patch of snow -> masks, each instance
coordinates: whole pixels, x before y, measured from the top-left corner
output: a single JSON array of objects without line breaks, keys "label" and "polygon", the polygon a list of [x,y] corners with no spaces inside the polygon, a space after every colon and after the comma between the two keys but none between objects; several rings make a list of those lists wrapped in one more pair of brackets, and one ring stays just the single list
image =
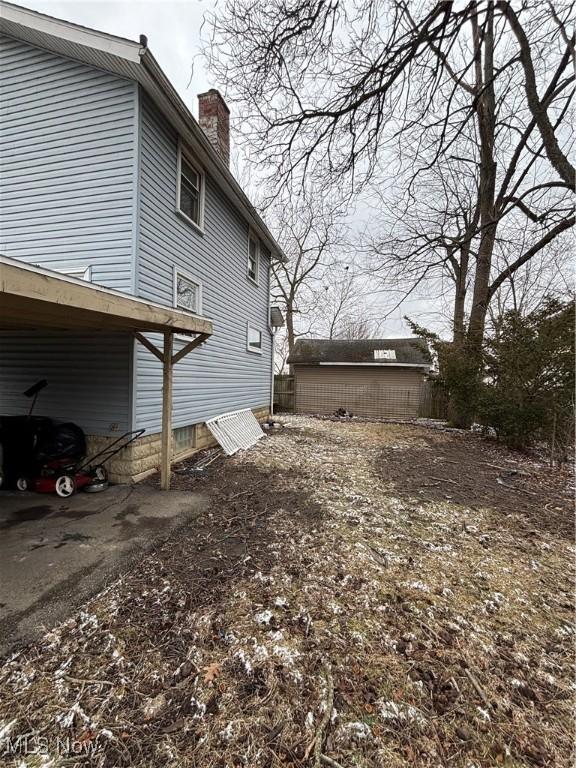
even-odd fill
[{"label": "patch of snow", "polygon": [[12,728],[17,721],[16,719],[9,722],[0,722],[0,740],[8,736]]},{"label": "patch of snow", "polygon": [[429,592],[430,590],[429,586],[420,580],[416,580],[411,582],[403,582],[401,586],[407,587],[413,589],[420,590],[425,592]]},{"label": "patch of snow", "polygon": [[479,713],[483,720],[488,721],[492,720],[489,713],[488,710],[484,709],[477,705],[477,709]]},{"label": "patch of snow", "polygon": [[261,625],[265,626],[269,625],[273,617],[273,613],[268,608],[254,615],[255,622]]},{"label": "patch of snow", "polygon": [[230,742],[233,738],[235,734],[235,729],[234,722],[230,721],[224,729],[220,731],[218,735],[221,741],[225,743]]},{"label": "patch of snow", "polygon": [[280,659],[281,659],[283,663],[289,666],[293,665],[295,661],[300,655],[298,651],[290,648],[284,645],[275,644],[272,649],[272,653]]},{"label": "patch of snow", "polygon": [[73,723],[76,715],[86,723],[90,723],[90,719],[83,710],[77,701],[66,713],[62,714],[56,715],[56,722],[59,723],[62,728],[69,728]]},{"label": "patch of snow", "polygon": [[408,704],[397,703],[393,701],[388,701],[378,700],[377,705],[379,714],[382,719],[395,721],[400,724],[406,723],[425,724],[426,719],[422,713],[414,707]]}]

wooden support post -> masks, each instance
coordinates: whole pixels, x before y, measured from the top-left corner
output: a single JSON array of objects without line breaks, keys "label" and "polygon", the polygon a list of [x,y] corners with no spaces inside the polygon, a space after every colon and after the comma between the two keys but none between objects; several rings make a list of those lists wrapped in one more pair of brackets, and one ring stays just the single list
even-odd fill
[{"label": "wooden support post", "polygon": [[173,365],[172,361],[173,351],[173,331],[164,331],[164,338],[162,406],[162,432],[161,455],[161,486],[162,490],[169,490],[170,486],[172,449],[172,401],[173,379]]}]

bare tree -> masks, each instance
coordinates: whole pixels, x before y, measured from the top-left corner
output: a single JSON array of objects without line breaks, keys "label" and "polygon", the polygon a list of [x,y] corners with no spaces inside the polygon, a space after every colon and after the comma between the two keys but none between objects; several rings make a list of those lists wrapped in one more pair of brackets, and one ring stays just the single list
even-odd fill
[{"label": "bare tree", "polygon": [[282,199],[277,199],[268,209],[268,214],[277,238],[287,257],[286,261],[272,263],[274,283],[271,289],[273,301],[279,304],[284,312],[286,323],[287,357],[292,353],[297,336],[307,332],[316,317],[315,312],[319,287],[325,274],[334,267],[341,255],[345,228],[340,222],[343,211],[341,202],[327,202],[317,193],[311,190],[303,194],[291,194]]},{"label": "bare tree", "polygon": [[[474,203],[448,209],[459,214],[443,222],[435,242],[408,256],[407,262],[421,255],[421,282],[430,274],[452,274],[455,295],[453,324],[461,375],[470,381],[470,394],[479,380],[488,307],[502,286],[575,223],[571,196],[576,175],[569,156],[574,142],[569,119],[575,79],[569,65],[574,55],[574,36],[567,31],[574,4],[526,1],[516,10],[508,0],[457,3],[362,0],[353,3],[310,0],[259,2],[253,0],[229,0],[212,19],[211,64],[233,98],[242,103],[246,141],[258,152],[258,162],[274,176],[278,186],[310,179],[352,196],[373,181],[386,163],[386,174],[405,175],[407,195],[413,195],[422,175],[435,165],[445,174],[449,157],[474,164]],[[523,217],[534,226],[525,247],[506,257],[502,271],[496,272],[497,256],[503,239],[501,224]],[[473,407],[471,397],[460,401]],[[471,416],[462,413],[462,425]]]},{"label": "bare tree", "polygon": [[318,284],[315,293],[313,320],[309,329],[309,334],[331,339],[342,338],[350,339],[357,338],[368,338],[378,333],[382,322],[382,310],[377,306],[371,306],[371,299],[374,295],[363,272],[357,272],[353,263],[336,265],[331,269],[326,271],[322,281]]},{"label": "bare tree", "polygon": [[[516,12],[508,2],[411,4],[398,0],[385,5],[373,0],[353,4],[306,0],[293,3],[228,2],[212,19],[211,64],[233,97],[241,101],[247,128],[245,136],[278,181],[315,177],[352,193],[370,181],[395,144],[401,164],[406,142],[417,149],[411,158],[413,179],[433,164],[444,164],[466,131],[473,139],[478,197],[469,222],[455,244],[448,241],[443,263],[454,266],[459,304],[454,313],[462,315],[463,295],[470,273],[471,299],[466,335],[467,354],[479,357],[489,301],[504,281],[575,222],[562,197],[574,187],[574,169],[568,157],[572,142],[567,116],[574,78],[568,68],[574,45],[566,30],[573,4],[527,2]],[[493,260],[499,222],[515,207],[541,224],[540,238],[508,264],[504,273],[493,274]],[[473,263],[453,263],[454,249],[463,257],[467,242],[474,251]],[[456,319],[454,336],[462,336],[462,319]],[[511,111],[510,94],[521,94],[522,104],[515,100]],[[551,172],[542,177],[543,160]],[[539,201],[540,211],[533,211],[533,201]]]}]

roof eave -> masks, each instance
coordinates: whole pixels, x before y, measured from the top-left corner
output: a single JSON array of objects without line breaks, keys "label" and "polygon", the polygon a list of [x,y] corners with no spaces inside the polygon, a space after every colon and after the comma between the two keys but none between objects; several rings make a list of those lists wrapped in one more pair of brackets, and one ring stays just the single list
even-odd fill
[{"label": "roof eave", "polygon": [[335,366],[353,366],[370,367],[387,368],[404,367],[429,369],[432,365],[428,363],[411,363],[394,361],[380,362],[358,361],[329,361],[307,360],[288,358],[287,363],[296,365]]},{"label": "roof eave", "polygon": [[[140,43],[84,27],[0,0],[0,32],[54,52],[109,71],[116,75],[134,80],[150,93],[152,99],[199,155],[199,159],[210,173],[232,204],[245,215],[249,223],[268,247],[275,258],[286,262],[286,257],[266,225],[229,169],[219,157],[195,119],[175,90],[148,48]],[[67,52],[63,53],[59,40],[66,43]],[[30,29],[33,39],[23,33]],[[96,52],[89,55],[88,51]]]},{"label": "roof eave", "polygon": [[[165,94],[170,105],[174,111],[173,118],[176,128],[190,141],[190,137],[185,134],[190,133],[192,147],[199,155],[199,160],[206,166],[212,176],[229,195],[237,207],[241,209],[248,219],[250,224],[278,260],[287,262],[287,258],[242,188],[238,183],[228,167],[217,154],[205,134],[172,85],[148,48],[141,48],[140,62],[159,88],[159,96]],[[167,105],[159,104],[163,112],[167,112]]]}]

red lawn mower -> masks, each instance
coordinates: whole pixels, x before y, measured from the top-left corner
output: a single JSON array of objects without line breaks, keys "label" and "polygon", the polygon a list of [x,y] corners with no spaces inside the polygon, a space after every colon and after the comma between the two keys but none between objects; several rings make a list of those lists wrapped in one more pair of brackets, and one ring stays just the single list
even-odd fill
[{"label": "red lawn mower", "polygon": [[55,493],[62,497],[68,497],[81,488],[88,492],[98,492],[108,487],[108,476],[105,463],[144,433],[144,429],[124,433],[98,453],[86,459],[86,441],[83,429],[72,423],[56,423],[51,419],[32,415],[38,393],[47,386],[47,381],[42,379],[22,394],[33,399],[28,415],[0,417],[0,451],[1,460],[0,485],[16,488],[21,491],[30,490],[43,493]]},{"label": "red lawn mower", "polygon": [[72,423],[56,424],[39,448],[36,458],[36,465],[32,474],[21,474],[16,481],[17,489],[23,491],[30,490],[41,493],[55,493],[61,497],[68,497],[83,488],[86,492],[99,492],[108,487],[108,474],[104,464],[144,433],[144,429],[127,432],[115,439],[105,448],[87,459],[85,457],[85,437],[81,429]]}]

